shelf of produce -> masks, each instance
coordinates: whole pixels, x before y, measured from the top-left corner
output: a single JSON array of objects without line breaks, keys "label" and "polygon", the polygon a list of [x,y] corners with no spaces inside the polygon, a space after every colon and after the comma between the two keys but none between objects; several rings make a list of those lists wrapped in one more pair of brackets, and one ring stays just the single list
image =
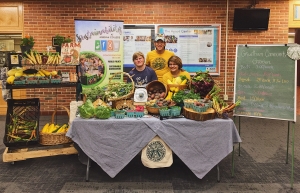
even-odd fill
[{"label": "shelf of produce", "polygon": [[18,148],[6,147],[6,148],[3,154],[3,162],[10,162],[26,160],[26,159],[44,157],[50,156],[65,155],[78,154],[77,150],[74,148],[73,143],[68,143],[70,144],[64,144],[52,146],[40,146],[28,147]]},{"label": "shelf of produce", "polygon": [[61,83],[55,83],[39,84],[17,84],[19,85],[14,84],[10,85],[12,84],[6,84],[6,89],[19,89],[36,88],[52,88],[69,87],[76,87],[77,83],[75,82],[63,82]]}]

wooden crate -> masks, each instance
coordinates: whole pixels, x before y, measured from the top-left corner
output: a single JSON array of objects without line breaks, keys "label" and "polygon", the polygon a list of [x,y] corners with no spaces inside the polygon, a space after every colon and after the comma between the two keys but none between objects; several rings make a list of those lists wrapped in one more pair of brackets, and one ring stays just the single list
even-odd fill
[{"label": "wooden crate", "polygon": [[49,156],[66,155],[76,154],[78,153],[76,149],[74,148],[73,143],[69,143],[71,144],[65,144],[54,146],[42,146],[23,148],[14,148],[6,147],[6,148],[3,154],[3,162],[11,162],[24,160],[32,158],[45,157]]}]

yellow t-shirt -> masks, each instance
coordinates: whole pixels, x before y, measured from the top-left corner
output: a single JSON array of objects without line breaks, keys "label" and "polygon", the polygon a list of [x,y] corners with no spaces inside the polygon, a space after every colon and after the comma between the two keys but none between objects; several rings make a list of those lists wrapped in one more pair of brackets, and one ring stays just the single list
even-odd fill
[{"label": "yellow t-shirt", "polygon": [[157,50],[154,50],[147,53],[146,61],[146,65],[150,66],[156,73],[157,77],[158,77],[158,81],[162,82],[162,78],[164,74],[168,73],[170,71],[167,63],[170,57],[174,55],[174,53],[170,51],[166,50],[165,50],[163,54],[159,54],[155,51]]},{"label": "yellow t-shirt", "polygon": [[[167,85],[167,81],[168,79],[172,81],[173,78],[177,78],[172,76],[174,75],[171,74],[171,72],[169,72],[163,75],[163,78],[162,82],[166,85]],[[185,75],[188,80],[192,79],[191,78],[189,72],[185,71],[186,70],[181,70],[179,74],[177,75],[180,76]]]}]

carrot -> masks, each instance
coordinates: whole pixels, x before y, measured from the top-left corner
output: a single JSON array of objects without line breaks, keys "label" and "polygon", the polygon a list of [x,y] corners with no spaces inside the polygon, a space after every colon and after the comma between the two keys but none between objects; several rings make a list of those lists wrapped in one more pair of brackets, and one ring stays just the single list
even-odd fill
[{"label": "carrot", "polygon": [[225,111],[229,111],[233,110],[236,106],[240,105],[241,101],[239,100],[235,103],[233,103],[224,109]]}]

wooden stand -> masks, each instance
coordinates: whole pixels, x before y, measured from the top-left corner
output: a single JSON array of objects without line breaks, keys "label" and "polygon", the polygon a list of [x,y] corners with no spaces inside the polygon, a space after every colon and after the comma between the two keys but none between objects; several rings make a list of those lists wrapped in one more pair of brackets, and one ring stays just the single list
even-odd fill
[{"label": "wooden stand", "polygon": [[65,155],[76,154],[78,153],[76,149],[74,148],[73,143],[68,143],[70,144],[65,144],[53,146],[43,146],[18,148],[14,148],[6,147],[6,148],[3,154],[3,162],[11,162],[25,160],[31,158],[45,157],[50,156]]},{"label": "wooden stand", "polygon": [[214,119],[215,117],[215,113],[203,112],[197,112],[192,109],[183,107],[183,115],[188,119],[190,119],[198,121],[205,121],[210,119]]}]

